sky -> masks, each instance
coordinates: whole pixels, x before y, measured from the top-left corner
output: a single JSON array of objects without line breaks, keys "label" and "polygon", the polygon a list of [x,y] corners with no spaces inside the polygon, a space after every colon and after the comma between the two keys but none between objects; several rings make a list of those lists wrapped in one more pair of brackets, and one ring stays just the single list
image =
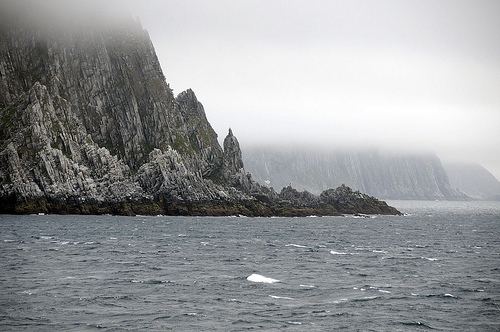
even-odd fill
[{"label": "sky", "polygon": [[500,1],[464,0],[324,0],[237,0],[191,0],[139,1],[121,1],[95,2],[93,8],[97,11],[127,11],[138,17],[150,34],[167,81],[176,94],[191,87],[204,106],[209,120],[222,140],[230,126],[243,147],[257,144],[288,145],[307,144],[325,147],[359,146],[406,150],[432,150],[443,159],[479,162],[500,178]]}]

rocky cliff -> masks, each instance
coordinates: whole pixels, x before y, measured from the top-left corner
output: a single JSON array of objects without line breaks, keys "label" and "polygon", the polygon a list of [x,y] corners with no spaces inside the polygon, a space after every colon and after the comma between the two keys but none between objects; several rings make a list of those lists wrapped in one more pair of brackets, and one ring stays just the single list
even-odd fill
[{"label": "rocky cliff", "polygon": [[[136,21],[126,20],[117,24],[73,31],[47,33],[16,25],[2,25],[0,32],[0,212],[19,213],[47,212],[54,213],[178,214],[201,215],[296,215],[352,213],[373,213],[394,214],[398,211],[375,199],[350,191],[342,191],[349,205],[329,195],[300,200],[295,192],[285,191],[278,194],[272,189],[259,185],[244,168],[238,141],[230,129],[221,149],[215,133],[207,119],[202,105],[190,89],[175,97],[164,76],[147,32]],[[297,199],[302,202],[299,206],[291,203]]]},{"label": "rocky cliff", "polygon": [[448,162],[443,165],[449,177],[451,185],[455,188],[457,188],[473,199],[484,200],[500,200],[500,181],[497,180],[494,175],[481,165],[472,163],[463,163],[453,162],[455,163]]},{"label": "rocky cliff", "polygon": [[461,200],[467,198],[464,194],[452,187],[449,182],[448,177],[438,157],[432,154],[391,153],[375,150],[334,150],[297,147],[292,148],[254,147],[245,149],[244,154],[244,160],[248,170],[253,174],[256,180],[277,187],[289,185],[318,194],[329,188],[345,184],[374,196],[391,199],[420,199]]}]

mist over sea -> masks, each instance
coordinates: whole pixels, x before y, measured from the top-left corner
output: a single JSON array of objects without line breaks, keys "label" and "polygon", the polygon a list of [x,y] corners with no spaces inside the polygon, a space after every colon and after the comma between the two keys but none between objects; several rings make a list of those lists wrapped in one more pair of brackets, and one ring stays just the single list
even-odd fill
[{"label": "mist over sea", "polygon": [[147,217],[34,215],[30,216],[0,215],[0,331],[104,330],[167,330],[184,331],[260,329],[264,330],[311,331],[337,330],[406,331],[429,329],[449,331],[488,331],[500,329],[500,202],[451,202],[393,201],[389,203],[408,215],[403,216],[287,218],[205,217]]}]

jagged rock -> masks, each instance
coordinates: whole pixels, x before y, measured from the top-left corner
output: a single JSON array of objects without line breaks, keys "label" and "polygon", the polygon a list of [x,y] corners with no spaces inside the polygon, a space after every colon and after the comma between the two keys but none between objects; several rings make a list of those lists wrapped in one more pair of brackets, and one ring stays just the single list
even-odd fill
[{"label": "jagged rock", "polygon": [[315,196],[308,193],[299,193],[290,188],[284,189],[279,195],[272,189],[260,185],[245,171],[238,141],[230,129],[222,149],[200,103],[192,90],[183,91],[176,98],[166,82],[147,32],[135,20],[121,25],[87,29],[77,32],[42,34],[13,24],[0,30],[0,212],[19,213],[49,212],[56,213],[90,213],[219,215],[240,214],[265,216],[280,215],[338,214],[343,211],[383,213],[398,213],[394,209],[382,206],[378,201],[363,196],[353,202],[341,202],[337,195]]},{"label": "jagged rock", "polygon": [[196,153],[197,158],[193,158],[194,162],[200,161],[196,167],[201,169],[202,175],[205,177],[218,179],[221,175],[222,159],[223,152],[217,140],[217,135],[207,120],[203,105],[197,99],[194,92],[189,89],[177,95],[176,101],[180,111],[186,124],[187,133],[192,151]]},{"label": "jagged rock", "polygon": [[287,186],[282,189],[279,195],[279,199],[289,202],[296,206],[315,206],[320,202],[319,197],[312,194],[306,191],[300,192],[290,186]]},{"label": "jagged rock", "polygon": [[375,198],[359,192],[360,191],[354,191],[349,187],[343,184],[341,186],[335,189],[329,189],[321,193],[320,199],[323,203],[334,206],[336,210],[342,213],[358,213],[361,211],[365,211],[361,213],[374,214],[382,214],[386,213],[391,214],[397,214],[399,213],[395,208],[388,206],[386,202],[380,201]]}]

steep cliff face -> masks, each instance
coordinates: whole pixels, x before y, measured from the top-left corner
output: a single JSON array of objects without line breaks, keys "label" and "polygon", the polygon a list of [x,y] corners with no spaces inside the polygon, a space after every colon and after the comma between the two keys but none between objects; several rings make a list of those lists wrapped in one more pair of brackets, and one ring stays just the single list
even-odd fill
[{"label": "steep cliff face", "polygon": [[[30,213],[37,212],[71,213],[170,214],[197,214],[226,215],[230,214],[273,215],[336,214],[343,209],[322,201],[319,197],[299,209],[292,207],[286,197],[258,184],[244,168],[238,141],[231,130],[224,141],[224,149],[219,145],[216,134],[207,120],[203,106],[190,89],[175,97],[165,79],[147,32],[134,20],[126,20],[110,26],[99,24],[99,28],[64,32],[42,33],[15,25],[7,27],[3,24],[0,33],[0,212]],[[399,213],[381,201],[381,213]]]},{"label": "steep cliff face", "polygon": [[374,150],[358,151],[334,151],[297,148],[293,149],[273,148],[254,148],[246,149],[244,154],[245,164],[257,181],[262,182],[268,181],[270,186],[279,187],[291,184],[295,187],[317,193],[327,189],[345,184],[363,192],[379,197],[397,199],[466,199],[465,195],[450,186],[448,178],[439,158],[431,154],[408,154],[386,153]]},{"label": "steep cliff face", "polygon": [[89,29],[83,32],[65,34],[61,33],[35,33],[21,29],[2,31],[0,37],[1,74],[0,81],[0,109],[14,103],[19,96],[26,93],[37,83],[47,88],[48,94],[65,100],[76,118],[80,120],[95,143],[106,148],[132,168],[137,169],[154,147],[162,149],[171,146],[185,155],[213,146],[213,130],[206,128],[207,121],[192,91],[187,91],[176,100],[163,75],[153,47],[147,33],[137,22],[130,20],[122,24],[99,30]]},{"label": "steep cliff face", "polygon": [[472,198],[482,200],[500,200],[500,182],[495,177],[495,176],[482,166],[478,164],[468,163],[450,163],[444,163],[444,167],[449,177],[451,185]]}]

